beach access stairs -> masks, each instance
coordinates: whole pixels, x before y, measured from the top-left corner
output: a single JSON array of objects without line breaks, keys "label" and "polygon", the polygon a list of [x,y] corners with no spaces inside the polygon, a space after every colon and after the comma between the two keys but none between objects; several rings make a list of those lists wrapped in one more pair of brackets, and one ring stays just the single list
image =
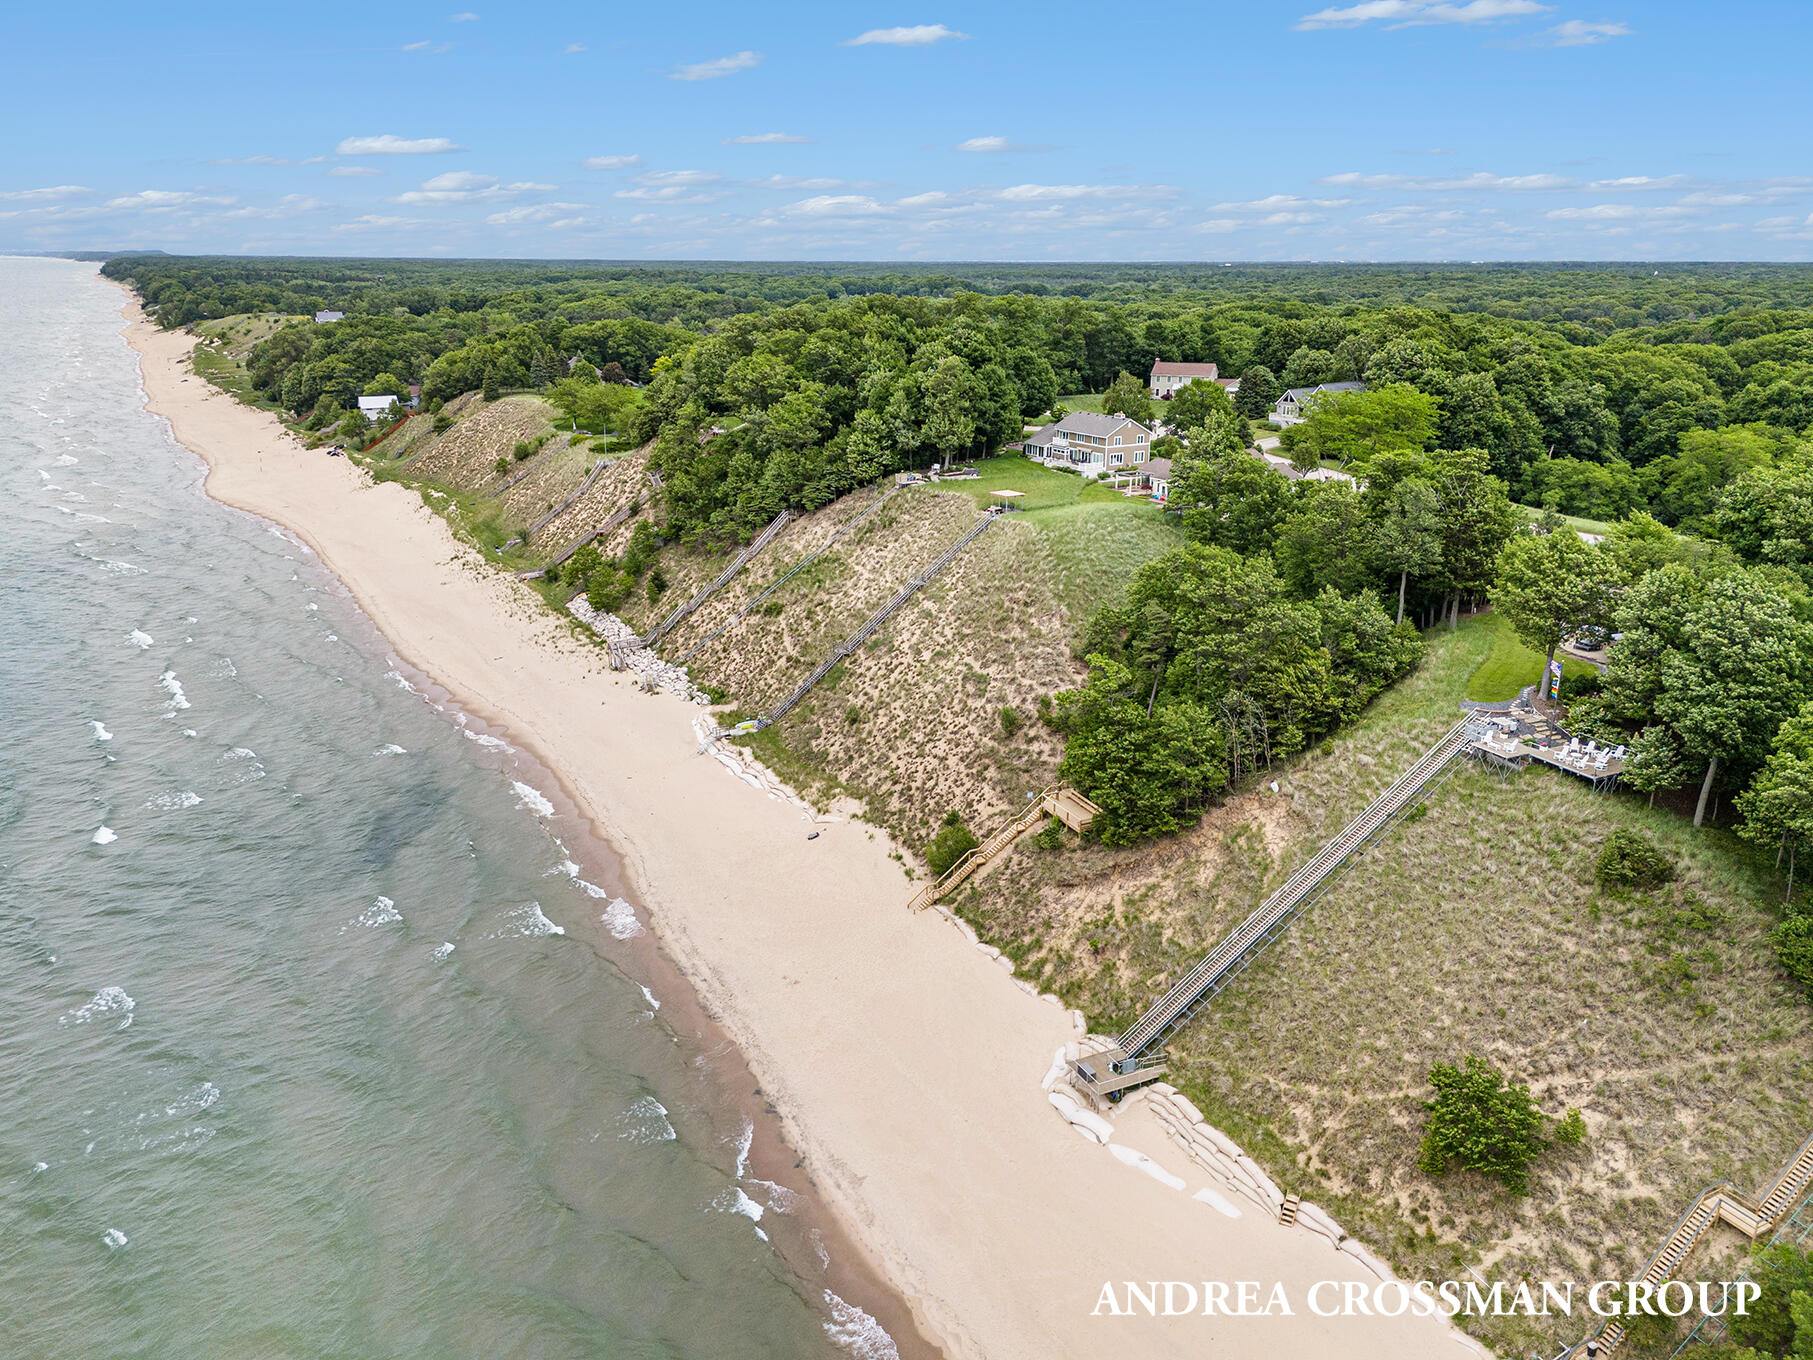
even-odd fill
[{"label": "beach access stairs", "polygon": [[613,643],[611,647],[613,666],[619,663],[621,653],[643,648],[651,648],[725,586],[778,535],[781,530],[793,517],[792,511],[783,510],[733,560],[720,574],[686,601],[675,608],[646,636]]},{"label": "beach access stairs", "polygon": [[1456,724],[1252,912],[1109,1047],[1079,1058],[1072,1075],[1074,1084],[1094,1100],[1118,1101],[1128,1090],[1156,1078],[1163,1070],[1162,1056],[1154,1048],[1216,996],[1343,875],[1362,850],[1382,836],[1448,774],[1469,745],[1469,720]]},{"label": "beach access stairs", "polygon": [[1012,846],[1018,838],[1046,816],[1052,816],[1079,832],[1088,828],[1102,810],[1075,789],[1061,783],[1049,786],[1028,802],[1024,810],[980,844],[967,852],[939,878],[921,888],[908,903],[912,911],[922,910],[954,890]]},{"label": "beach access stairs", "polygon": [[836,531],[822,546],[796,564],[746,604],[728,620],[709,633],[676,660],[675,664],[683,666],[773,596],[792,579],[819,558],[841,539],[862,524],[901,488],[897,485],[890,485],[862,512]]},{"label": "beach access stairs", "polygon": [[519,579],[538,579],[545,575],[547,568],[562,565],[587,544],[610,533],[637,513],[647,501],[648,497],[645,492],[634,501],[613,513],[600,525],[578,538],[541,567],[516,573]]},{"label": "beach access stairs", "polygon": [[713,735],[742,734],[760,731],[778,721],[804,698],[839,662],[862,646],[883,624],[921,589],[938,575],[972,542],[994,523],[1002,512],[997,508],[990,508],[958,540],[948,547],[921,572],[908,580],[892,597],[855,632],[839,645],[789,694],[767,713],[757,719],[730,729],[720,729]]},{"label": "beach access stairs", "polygon": [[[1727,1179],[1702,1190],[1679,1220],[1637,1279],[1655,1288],[1674,1278],[1698,1243],[1720,1221],[1753,1239],[1776,1232],[1790,1212],[1803,1204],[1813,1187],[1813,1137],[1809,1137],[1775,1180],[1754,1196],[1738,1191]],[[1600,1356],[1610,1355],[1628,1336],[1625,1323],[1613,1318],[1595,1335]],[[1575,1353],[1584,1355],[1584,1341]]]}]

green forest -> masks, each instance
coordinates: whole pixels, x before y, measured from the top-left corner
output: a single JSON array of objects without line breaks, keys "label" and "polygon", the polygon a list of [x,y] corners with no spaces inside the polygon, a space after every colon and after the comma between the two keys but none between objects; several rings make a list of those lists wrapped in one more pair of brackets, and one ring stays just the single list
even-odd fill
[{"label": "green forest", "polygon": [[[664,481],[657,527],[638,528],[636,570],[661,541],[720,551],[745,540],[782,509],[812,510],[899,470],[993,455],[1072,393],[1099,393],[1139,417],[1157,406],[1169,430],[1153,449],[1172,458],[1180,546],[1143,566],[1124,600],[1099,610],[1081,646],[1089,680],[1052,698],[1045,717],[1068,738],[1065,773],[1104,802],[1104,837],[1122,842],[1173,830],[1244,773],[1316,743],[1416,663],[1424,628],[1490,598],[1528,646],[1550,658],[1569,634],[1623,632],[1607,676],[1572,695],[1576,728],[1631,748],[1630,785],[1696,793],[1696,820],[1723,794],[1736,795],[1750,833],[1794,863],[1813,830],[1813,779],[1804,706],[1813,695],[1813,269],[1789,266],[812,266],[199,259],[150,256],[111,259],[103,272],[134,285],[163,326],[255,312],[286,319],[252,348],[245,371],[256,394],[310,431],[337,427],[360,396],[417,383],[428,412],[466,393],[538,392],[576,428],[631,437]],[[1247,452],[1278,390],[1333,381],[1364,381],[1368,390],[1321,399],[1282,442],[1298,468],[1342,467],[1359,480],[1287,480]],[[1241,382],[1236,398],[1201,383],[1167,404],[1145,402],[1142,379],[1156,358],[1213,362]],[[587,555],[568,574],[623,586],[637,572]],[[1562,517],[1600,522],[1585,540]]]}]

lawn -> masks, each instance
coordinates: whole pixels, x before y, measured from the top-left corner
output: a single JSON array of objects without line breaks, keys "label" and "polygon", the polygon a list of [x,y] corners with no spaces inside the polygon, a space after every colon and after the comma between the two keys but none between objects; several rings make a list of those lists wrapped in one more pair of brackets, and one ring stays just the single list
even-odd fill
[{"label": "lawn", "polygon": [[988,508],[991,493],[1002,490],[1018,490],[1026,493],[1020,504],[1021,511],[1034,512],[1086,502],[1111,502],[1133,509],[1139,506],[1156,513],[1156,508],[1146,499],[1124,497],[1120,492],[1075,474],[1048,468],[1017,455],[982,460],[975,465],[981,475],[976,481],[939,482],[938,490],[957,490],[972,495],[979,509]]},{"label": "lawn", "polygon": [[[1609,535],[1614,527],[1613,523],[1569,515],[1562,515],[1561,519],[1577,531],[1583,534]],[[1541,508],[1518,504],[1514,507],[1529,520],[1533,522],[1539,519],[1543,513]]]},{"label": "lawn", "polygon": [[[1506,619],[1496,614],[1486,614],[1477,621],[1477,626],[1491,630],[1492,649],[1468,678],[1465,697],[1471,701],[1496,702],[1512,699],[1526,686],[1535,683],[1541,678],[1544,662],[1543,656],[1519,640]],[[1563,658],[1563,677],[1587,676],[1596,669],[1589,664],[1571,658]]]}]

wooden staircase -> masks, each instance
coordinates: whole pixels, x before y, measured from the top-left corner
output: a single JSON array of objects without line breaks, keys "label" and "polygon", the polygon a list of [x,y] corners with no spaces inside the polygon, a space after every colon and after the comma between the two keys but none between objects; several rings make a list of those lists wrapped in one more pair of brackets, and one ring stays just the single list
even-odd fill
[{"label": "wooden staircase", "polygon": [[752,542],[743,549],[723,571],[688,600],[679,605],[645,637],[612,645],[613,656],[640,648],[651,648],[733,579],[741,569],[775,538],[792,516],[792,511],[782,510]]},{"label": "wooden staircase", "polygon": [[[1674,1277],[1711,1226],[1722,1221],[1753,1239],[1773,1232],[1789,1211],[1813,1189],[1813,1137],[1809,1138],[1771,1185],[1754,1197],[1735,1189],[1728,1180],[1717,1183],[1700,1192],[1638,1277],[1639,1281],[1655,1287]],[[1596,1334],[1600,1355],[1608,1355],[1619,1347],[1628,1334],[1624,1323],[1614,1318]],[[1584,1342],[1575,1354],[1584,1354]]]},{"label": "wooden staircase", "polygon": [[944,875],[920,889],[908,903],[912,911],[922,910],[958,887],[1013,845],[1017,839],[1046,815],[1059,816],[1061,804],[1067,823],[1075,824],[1074,818],[1086,827],[1101,810],[1068,785],[1054,784],[1041,791],[1021,813],[959,859]]}]

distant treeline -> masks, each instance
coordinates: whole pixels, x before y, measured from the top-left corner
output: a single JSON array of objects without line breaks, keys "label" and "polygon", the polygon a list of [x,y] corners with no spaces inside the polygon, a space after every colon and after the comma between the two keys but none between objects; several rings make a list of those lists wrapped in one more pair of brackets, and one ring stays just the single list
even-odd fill
[{"label": "distant treeline", "polygon": [[679,533],[738,537],[786,506],[808,507],[894,468],[992,452],[1063,393],[1102,391],[1123,372],[1142,378],[1155,358],[1215,362],[1246,385],[1242,407],[1255,415],[1275,390],[1336,380],[1406,385],[1434,400],[1433,449],[1481,449],[1516,498],[1600,520],[1646,509],[1668,523],[1701,527],[1725,484],[1795,453],[1813,419],[1813,267],[1784,265],[1245,266],[1179,265],[778,265],[186,258],[137,256],[108,261],[103,272],[135,284],[162,325],[249,312],[346,311],[344,322],[286,326],[253,353],[249,374],[260,392],[305,419],[329,420],[381,374],[420,382],[430,404],[465,391],[555,387],[579,358],[649,386],[637,431],[680,482],[670,500]]}]

